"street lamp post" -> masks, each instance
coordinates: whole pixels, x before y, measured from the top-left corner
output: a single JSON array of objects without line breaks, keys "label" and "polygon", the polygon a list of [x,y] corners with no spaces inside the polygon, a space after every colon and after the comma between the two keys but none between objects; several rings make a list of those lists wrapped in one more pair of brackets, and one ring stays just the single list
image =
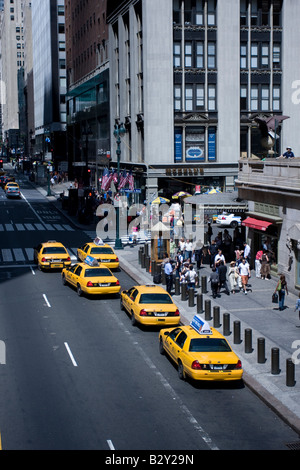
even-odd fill
[{"label": "street lamp post", "polygon": [[[117,172],[118,178],[117,183],[117,187],[119,186],[120,178],[120,168],[121,146],[121,136],[125,135],[126,130],[123,125],[123,123],[119,124],[116,123],[114,127],[114,135],[116,139],[117,147],[116,153],[117,155]],[[122,241],[120,238],[120,222],[119,217],[120,213],[119,206],[119,201],[116,208],[116,232],[115,249],[123,249]]]}]

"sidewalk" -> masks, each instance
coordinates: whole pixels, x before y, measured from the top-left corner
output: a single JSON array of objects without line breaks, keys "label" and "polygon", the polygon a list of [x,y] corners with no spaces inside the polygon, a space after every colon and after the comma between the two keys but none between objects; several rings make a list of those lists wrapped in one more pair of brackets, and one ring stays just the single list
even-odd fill
[{"label": "sidewalk", "polygon": [[[208,292],[203,294],[203,309],[207,300],[211,300],[211,318],[210,323],[213,327],[213,307],[217,306],[220,310],[220,324],[219,331],[224,334],[223,313],[229,314],[230,322],[230,333],[226,337],[234,350],[242,361],[244,372],[244,383],[251,389],[289,425],[300,434],[300,364],[294,364],[295,381],[293,385],[287,385],[286,360],[293,356],[300,361],[300,333],[298,313],[294,311],[297,297],[293,294],[286,295],[285,302],[286,308],[282,311],[278,311],[278,304],[272,304],[271,299],[277,282],[275,278],[268,281],[256,278],[254,270],[249,281],[252,291],[246,296],[241,292],[228,296],[221,291],[221,297],[213,299],[210,290],[210,286],[207,281]],[[142,269],[138,261],[138,247],[125,246],[123,250],[117,252],[121,267],[133,280],[133,284],[153,284],[153,279],[151,274]],[[46,197],[59,209],[79,228],[96,232],[96,224],[85,225],[79,224],[76,217],[71,217],[61,209],[61,204],[57,199],[64,190],[67,197],[70,182],[57,184],[51,188],[52,196]],[[194,307],[189,307],[189,300],[181,301],[181,295],[172,296],[180,311],[183,324],[188,324],[197,312],[196,297]],[[280,372],[276,375],[271,373],[271,354],[272,348],[279,348]],[[264,338],[265,344],[265,362],[258,363],[258,338]],[[252,335],[252,352],[245,352],[245,329],[251,329]],[[240,321],[240,344],[234,343],[234,321]],[[206,276],[208,281],[211,270],[206,264],[200,271],[200,277]],[[47,189],[36,187],[40,192],[47,196]],[[201,293],[201,289],[197,288],[196,293]],[[204,311],[200,314],[204,318]]]}]

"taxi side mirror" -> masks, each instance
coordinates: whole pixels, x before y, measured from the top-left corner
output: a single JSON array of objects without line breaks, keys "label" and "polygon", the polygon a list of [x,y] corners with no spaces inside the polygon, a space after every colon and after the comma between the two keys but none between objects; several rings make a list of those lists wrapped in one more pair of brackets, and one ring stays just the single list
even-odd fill
[{"label": "taxi side mirror", "polygon": [[162,333],[166,336],[169,335],[170,332],[168,331],[164,331],[164,333]]}]

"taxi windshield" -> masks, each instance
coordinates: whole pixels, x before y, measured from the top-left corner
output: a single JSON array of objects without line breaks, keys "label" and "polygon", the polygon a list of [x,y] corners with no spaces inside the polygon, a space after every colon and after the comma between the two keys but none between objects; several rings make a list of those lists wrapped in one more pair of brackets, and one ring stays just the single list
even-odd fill
[{"label": "taxi windshield", "polygon": [[67,253],[65,248],[61,247],[45,247],[43,250],[43,254],[63,254]]},{"label": "taxi windshield", "polygon": [[196,338],[191,340],[190,345],[189,351],[192,352],[231,352],[231,349],[225,339],[219,338]]},{"label": "taxi windshield", "polygon": [[86,268],[84,277],[95,277],[104,276],[109,277],[107,276],[112,276],[112,273],[106,268],[94,268],[92,269],[87,269]]},{"label": "taxi windshield", "polygon": [[91,254],[113,254],[113,250],[111,248],[107,247],[95,247],[91,249]]},{"label": "taxi windshield", "polygon": [[168,294],[160,293],[147,293],[145,294],[141,294],[139,302],[141,304],[171,304],[173,303],[171,299]]}]

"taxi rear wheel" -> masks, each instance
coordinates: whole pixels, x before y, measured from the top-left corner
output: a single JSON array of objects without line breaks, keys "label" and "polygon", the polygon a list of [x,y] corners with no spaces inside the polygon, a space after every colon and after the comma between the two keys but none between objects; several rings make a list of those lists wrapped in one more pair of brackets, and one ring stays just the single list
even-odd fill
[{"label": "taxi rear wheel", "polygon": [[64,285],[68,284],[67,283],[65,276],[66,275],[62,275],[62,284]]},{"label": "taxi rear wheel", "polygon": [[81,288],[81,285],[79,284],[77,284],[77,292],[78,296],[82,296],[83,292]]},{"label": "taxi rear wheel", "polygon": [[164,355],[165,353],[164,346],[163,348],[163,343],[162,339],[160,339],[159,344],[159,351],[161,355]]},{"label": "taxi rear wheel", "polygon": [[131,323],[134,327],[135,326],[137,325],[137,321],[136,320],[133,312],[131,312]]},{"label": "taxi rear wheel", "polygon": [[184,370],[182,362],[179,359],[178,366],[178,375],[180,379],[181,380],[185,380],[186,376]]}]

